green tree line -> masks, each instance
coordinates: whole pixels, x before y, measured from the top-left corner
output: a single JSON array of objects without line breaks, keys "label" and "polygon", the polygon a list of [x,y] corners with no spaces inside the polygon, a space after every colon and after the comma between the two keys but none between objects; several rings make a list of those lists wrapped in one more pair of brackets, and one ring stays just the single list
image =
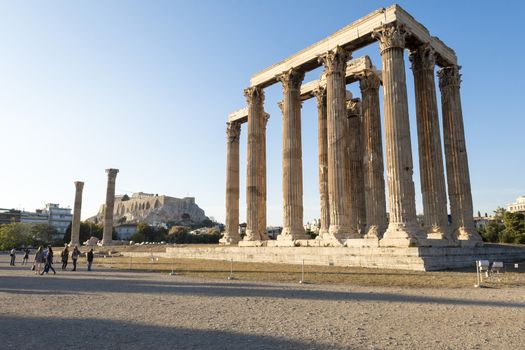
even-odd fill
[{"label": "green tree line", "polygon": [[495,243],[502,243],[525,244],[525,214],[517,212],[514,213],[506,211],[502,208],[498,208],[495,212],[494,220],[490,221],[483,227],[479,231],[484,241]]}]

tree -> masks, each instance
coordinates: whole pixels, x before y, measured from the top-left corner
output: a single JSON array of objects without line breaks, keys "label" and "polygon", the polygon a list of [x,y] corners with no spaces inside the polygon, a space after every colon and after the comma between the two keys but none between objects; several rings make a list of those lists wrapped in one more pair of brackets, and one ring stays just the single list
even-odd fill
[{"label": "tree", "polygon": [[31,245],[31,225],[26,223],[21,223],[17,222],[0,226],[0,250],[8,250],[14,248],[19,248],[23,246]]},{"label": "tree", "polygon": [[[81,221],[80,223],[79,238],[79,242],[83,242],[87,241],[91,236],[96,237],[101,240],[103,236],[103,226],[99,224],[88,221]],[[64,240],[63,243],[69,243],[71,240],[71,225],[69,225],[64,236]],[[112,239],[116,239],[114,232]]]},{"label": "tree", "polygon": [[500,241],[506,243],[525,244],[525,216],[523,213],[515,212],[517,213],[505,212],[503,216],[503,221],[504,229],[503,229],[500,237]]},{"label": "tree", "polygon": [[32,242],[31,243],[35,246],[44,245],[48,245],[54,242],[53,236],[57,234],[57,230],[51,225],[47,223],[42,223],[40,224],[32,224],[30,230],[30,234]]}]

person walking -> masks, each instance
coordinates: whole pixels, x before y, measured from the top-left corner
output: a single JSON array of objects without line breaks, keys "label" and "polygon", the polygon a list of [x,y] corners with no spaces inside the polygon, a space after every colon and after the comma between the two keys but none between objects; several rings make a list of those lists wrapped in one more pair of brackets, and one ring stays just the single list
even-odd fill
[{"label": "person walking", "polygon": [[73,264],[73,268],[72,271],[76,271],[77,264],[77,260],[80,254],[80,252],[76,245],[73,250],[71,255]]},{"label": "person walking", "polygon": [[87,254],[87,270],[90,271],[91,271],[93,261],[94,257],[93,249],[90,249],[88,253]]},{"label": "person walking", "polygon": [[63,270],[65,271],[67,267],[69,256],[69,251],[67,245],[66,245],[64,249],[63,249],[61,253],[62,269]]},{"label": "person walking", "polygon": [[22,260],[22,265],[27,265],[29,257],[30,250],[27,247],[24,251],[23,262]]},{"label": "person walking", "polygon": [[35,255],[35,258],[33,266],[35,271],[35,274],[39,274],[41,273],[42,265],[43,261],[44,263],[44,256],[43,247],[41,246],[40,245]]},{"label": "person walking", "polygon": [[10,252],[10,256],[11,258],[10,262],[10,266],[15,266],[16,251],[14,247]]},{"label": "person walking", "polygon": [[44,254],[46,257],[45,262],[46,260],[46,263],[44,269],[41,273],[42,276],[44,273],[44,271],[47,275],[50,269],[53,270],[53,273],[56,274],[56,272],[52,265],[53,263],[53,256],[54,254],[51,246],[48,246],[47,251],[47,256],[44,252]]}]

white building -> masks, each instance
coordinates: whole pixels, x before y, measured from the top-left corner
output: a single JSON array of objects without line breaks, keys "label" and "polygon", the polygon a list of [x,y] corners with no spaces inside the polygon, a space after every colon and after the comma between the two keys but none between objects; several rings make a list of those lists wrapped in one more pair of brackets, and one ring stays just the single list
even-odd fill
[{"label": "white building", "polygon": [[49,224],[53,226],[62,237],[65,233],[72,220],[71,208],[60,208],[59,204],[47,203],[45,210],[49,216]]},{"label": "white building", "polygon": [[509,204],[507,206],[507,211],[512,212],[524,212],[525,214],[525,196],[522,196],[518,197],[515,203]]}]

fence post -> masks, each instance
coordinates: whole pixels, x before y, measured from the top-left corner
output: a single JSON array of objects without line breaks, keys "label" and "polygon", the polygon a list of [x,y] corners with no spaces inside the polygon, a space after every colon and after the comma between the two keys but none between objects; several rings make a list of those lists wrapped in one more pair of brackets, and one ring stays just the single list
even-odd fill
[{"label": "fence post", "polygon": [[300,284],[304,283],[304,259],[302,259],[301,274],[301,280],[299,282]]},{"label": "fence post", "polygon": [[233,258],[231,258],[230,261],[230,274],[228,278],[228,280],[232,280],[234,279],[233,274]]}]

